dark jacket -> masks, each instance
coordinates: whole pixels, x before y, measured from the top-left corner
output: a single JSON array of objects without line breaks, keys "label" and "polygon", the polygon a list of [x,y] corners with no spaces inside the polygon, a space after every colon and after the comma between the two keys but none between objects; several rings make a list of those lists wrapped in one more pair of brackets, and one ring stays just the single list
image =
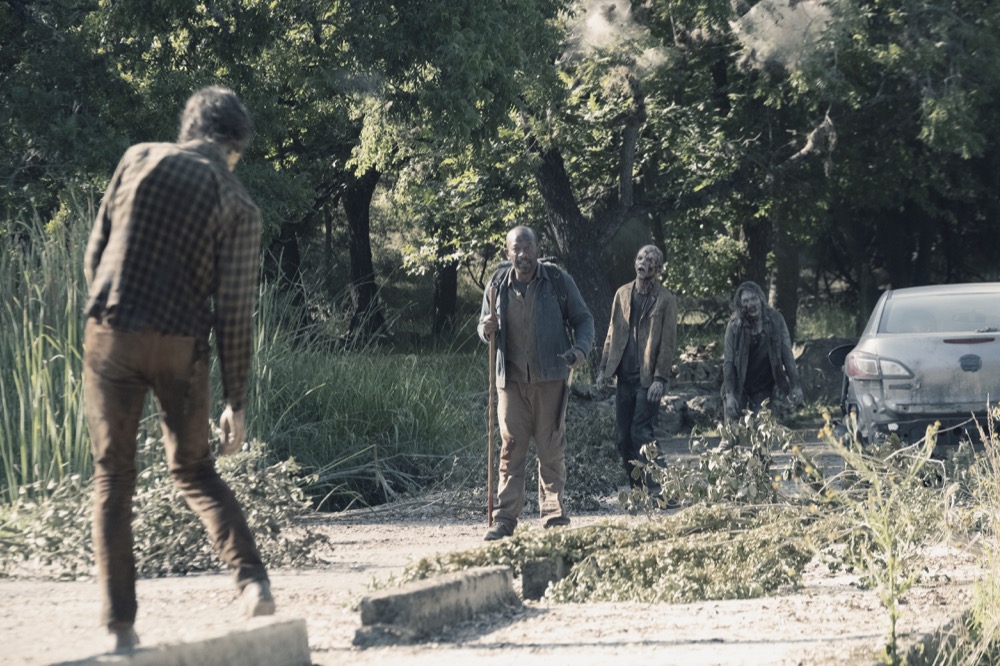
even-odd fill
[{"label": "dark jacket", "polygon": [[[787,394],[791,389],[799,386],[799,380],[787,325],[779,312],[769,307],[765,307],[762,316],[762,324],[769,343],[768,355],[775,384],[780,391]],[[723,400],[729,392],[735,396],[741,395],[744,389],[749,355],[750,333],[739,317],[734,315],[728,323],[725,336],[722,394]]]},{"label": "dark jacket", "polygon": [[[640,355],[640,384],[647,389],[655,379],[668,382],[671,374],[676,342],[676,326],[677,310],[675,297],[661,284],[656,281],[652,287],[651,298],[638,323],[638,336]],[[621,361],[629,335],[632,297],[635,286],[634,281],[619,287],[615,297],[599,370],[607,376],[615,372]]]},{"label": "dark jacket", "polygon": [[[574,346],[586,355],[592,348],[595,336],[594,320],[571,276],[562,270],[557,277],[549,271],[560,271],[557,267],[539,262],[535,279],[539,281],[534,299],[533,311],[536,348],[540,365],[541,380],[566,380],[569,376],[569,369],[561,355]],[[498,388],[505,388],[506,347],[505,320],[509,295],[509,285],[513,271],[508,271],[497,291],[496,308],[500,325],[497,333],[496,384]],[[477,328],[480,338],[487,343],[489,338],[483,332],[482,320],[490,315],[490,293],[494,286],[491,280],[484,292],[479,323]],[[564,288],[560,291],[553,283],[554,278],[563,280]],[[565,295],[566,303],[560,304],[560,293]]]}]

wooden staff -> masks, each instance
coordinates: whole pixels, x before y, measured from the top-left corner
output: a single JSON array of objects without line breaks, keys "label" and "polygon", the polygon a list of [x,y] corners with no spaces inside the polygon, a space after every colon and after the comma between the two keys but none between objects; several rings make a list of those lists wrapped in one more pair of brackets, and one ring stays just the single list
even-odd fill
[{"label": "wooden staff", "polygon": [[[488,464],[487,487],[487,497],[488,527],[492,526],[493,518],[493,463],[495,416],[494,417],[496,358],[496,330],[490,333],[489,346],[489,396],[488,419]],[[496,317],[496,290],[491,286],[489,297],[490,315]]]}]

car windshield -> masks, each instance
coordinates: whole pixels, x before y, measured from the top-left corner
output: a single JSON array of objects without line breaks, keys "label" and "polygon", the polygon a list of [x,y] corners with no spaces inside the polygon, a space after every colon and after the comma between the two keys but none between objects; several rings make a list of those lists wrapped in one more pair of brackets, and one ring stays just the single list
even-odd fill
[{"label": "car windshield", "polygon": [[887,303],[882,315],[878,333],[941,333],[964,332],[1000,332],[1000,293],[969,293],[965,294],[945,294],[910,296],[891,298]]}]

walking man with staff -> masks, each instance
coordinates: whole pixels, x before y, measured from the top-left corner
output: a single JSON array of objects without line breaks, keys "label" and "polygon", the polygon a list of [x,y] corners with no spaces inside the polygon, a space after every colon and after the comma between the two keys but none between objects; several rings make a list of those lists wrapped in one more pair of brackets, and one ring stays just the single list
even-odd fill
[{"label": "walking man with staff", "polygon": [[594,341],[594,321],[572,277],[552,264],[540,262],[538,237],[532,228],[517,225],[506,236],[506,249],[509,265],[501,266],[486,286],[478,329],[480,338],[495,345],[495,384],[497,392],[497,413],[501,436],[497,501],[485,541],[498,540],[513,534],[525,502],[525,469],[530,442],[534,440],[539,466],[539,508],[544,527],[567,525],[571,521],[562,502],[566,481],[565,447],[566,443],[566,408],[568,399],[570,371],[584,364]]}]

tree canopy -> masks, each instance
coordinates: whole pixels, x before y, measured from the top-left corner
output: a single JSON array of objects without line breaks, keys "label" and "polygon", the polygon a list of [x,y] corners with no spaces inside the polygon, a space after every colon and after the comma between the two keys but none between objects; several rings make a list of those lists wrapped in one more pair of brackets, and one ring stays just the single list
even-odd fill
[{"label": "tree canopy", "polygon": [[293,289],[325,290],[300,275],[300,243],[330,242],[339,224],[347,238],[353,333],[377,335],[384,325],[370,234],[372,203],[380,187],[398,219],[406,220],[405,267],[435,276],[435,333],[454,317],[455,281],[463,265],[482,274],[512,223],[529,222],[576,279],[602,328],[616,281],[625,280],[635,248],[653,241],[666,252],[666,285],[685,297],[721,296],[747,277],[773,287],[777,305],[792,321],[800,293],[839,295],[865,316],[878,290],[890,286],[994,278],[998,168],[997,120],[1000,8],[985,0],[765,0],[733,3],[728,0],[506,0],[499,2],[426,0],[172,1],[103,0],[83,5],[65,0],[0,2],[0,123],[0,212],[7,221],[34,210],[47,217],[78,192],[100,193],[124,147],[137,141],[174,139],[180,106],[191,91],[212,82],[235,88],[253,112],[259,133],[240,171],[264,214],[276,269]]}]

